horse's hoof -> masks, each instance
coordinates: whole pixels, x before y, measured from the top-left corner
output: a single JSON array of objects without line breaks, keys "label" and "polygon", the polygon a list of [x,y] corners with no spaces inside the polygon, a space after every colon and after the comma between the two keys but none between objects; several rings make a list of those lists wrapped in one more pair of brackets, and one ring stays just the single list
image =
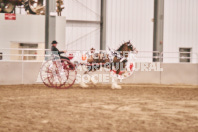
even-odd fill
[{"label": "horse's hoof", "polygon": [[84,84],[80,84],[81,88],[88,88],[88,85]]},{"label": "horse's hoof", "polygon": [[123,88],[119,85],[112,85],[112,89],[121,89]]},{"label": "horse's hoof", "polygon": [[81,86],[81,88],[88,88],[87,84],[86,86]]},{"label": "horse's hoof", "polygon": [[97,82],[93,81],[91,81],[93,85],[97,85]]}]

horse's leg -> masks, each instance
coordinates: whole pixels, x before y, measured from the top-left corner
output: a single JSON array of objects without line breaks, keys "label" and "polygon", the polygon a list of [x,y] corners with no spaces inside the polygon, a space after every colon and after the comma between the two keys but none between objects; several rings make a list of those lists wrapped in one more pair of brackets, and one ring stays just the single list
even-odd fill
[{"label": "horse's leg", "polygon": [[[96,66],[92,66],[92,72],[94,72],[101,69],[101,66],[98,64],[100,63],[96,64]],[[95,79],[95,75],[92,75],[91,77],[91,81],[93,84],[94,85],[95,85],[99,82]]]},{"label": "horse's leg", "polygon": [[[119,65],[119,68],[116,70],[116,75],[117,77],[112,77],[112,89],[122,89],[122,87],[116,83],[118,82],[118,76],[120,72],[120,65]],[[119,63],[120,64],[120,63]]]},{"label": "horse's leg", "polygon": [[[87,88],[88,86],[82,79],[80,85],[82,88]],[[83,76],[84,75],[88,75],[88,71],[84,72]]]},{"label": "horse's leg", "polygon": [[[81,80],[80,86],[83,88],[87,88],[89,86],[83,81],[85,80]],[[87,66],[86,70],[88,71],[85,71],[83,75],[88,75],[91,70],[91,66],[89,69]]]},{"label": "horse's leg", "polygon": [[121,89],[123,88],[119,85],[118,85],[117,81],[118,83],[118,78],[116,77],[111,78],[113,79],[112,84],[112,89]]},{"label": "horse's leg", "polygon": [[98,83],[95,79],[93,74],[91,77],[91,81],[93,85],[96,85]]}]

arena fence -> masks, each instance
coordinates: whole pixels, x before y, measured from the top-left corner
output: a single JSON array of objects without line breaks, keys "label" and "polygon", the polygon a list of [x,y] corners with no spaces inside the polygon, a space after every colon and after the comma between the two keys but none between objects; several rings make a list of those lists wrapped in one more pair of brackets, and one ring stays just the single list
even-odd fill
[{"label": "arena fence", "polygon": [[[175,53],[169,52],[171,53],[165,53],[145,51],[140,51],[136,56],[136,69],[140,69],[136,71],[132,76],[122,81],[121,83],[144,83],[167,84],[198,85],[198,55],[193,53],[183,53],[186,54],[190,54],[190,57],[186,57],[181,56],[179,52]],[[40,84],[39,77],[39,73],[42,63],[46,58],[50,56],[50,50],[34,49],[0,49],[0,85],[24,84]],[[146,66],[150,67],[154,65],[158,67],[163,70],[155,70],[141,69]],[[77,51],[68,51],[66,55],[70,57]],[[186,62],[179,63],[179,60],[183,58],[190,62]],[[105,74],[104,72],[98,71],[97,74]],[[88,51],[79,51],[77,52],[84,53]],[[82,75],[82,72],[78,71],[78,73]],[[153,62],[154,58],[157,62]],[[169,61],[171,60],[178,60],[176,61]],[[139,68],[137,67],[139,63]],[[190,58],[190,61],[188,59]]]}]

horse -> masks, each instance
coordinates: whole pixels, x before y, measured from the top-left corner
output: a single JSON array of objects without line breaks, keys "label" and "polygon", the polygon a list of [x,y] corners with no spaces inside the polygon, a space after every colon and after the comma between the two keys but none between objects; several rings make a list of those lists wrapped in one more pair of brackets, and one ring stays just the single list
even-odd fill
[{"label": "horse", "polygon": [[[88,65],[86,65],[87,67],[87,71],[84,72],[84,76],[85,74],[89,74],[90,71],[94,71],[98,70],[102,67],[109,68],[111,71],[114,67],[115,68],[117,69],[115,70],[117,77],[120,73],[125,67],[128,60],[127,61],[128,54],[129,52],[133,52],[138,53],[138,52],[133,44],[129,41],[124,43],[118,48],[118,49],[114,51],[109,51],[112,53],[106,53],[102,52],[98,53],[95,53],[91,55],[90,54],[88,60],[87,58]],[[113,81],[112,82],[112,89],[121,89],[121,86],[117,84],[117,78],[111,78],[115,80]],[[82,81],[80,84],[83,88],[87,87],[89,86]],[[91,79],[92,83],[96,84],[92,81]],[[109,50],[111,50],[110,48]]]}]

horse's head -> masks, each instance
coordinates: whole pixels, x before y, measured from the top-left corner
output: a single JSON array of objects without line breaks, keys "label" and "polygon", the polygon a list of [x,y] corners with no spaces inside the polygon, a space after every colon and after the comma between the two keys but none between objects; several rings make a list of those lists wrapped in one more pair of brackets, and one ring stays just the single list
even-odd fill
[{"label": "horse's head", "polygon": [[133,51],[134,53],[138,53],[138,52],[135,46],[129,41],[129,42],[124,43],[127,45],[128,49],[128,51]]},{"label": "horse's head", "polygon": [[120,48],[116,51],[129,51],[127,52],[133,51],[134,53],[138,53],[138,52],[135,46],[129,41],[130,42],[126,42],[120,46]]}]

